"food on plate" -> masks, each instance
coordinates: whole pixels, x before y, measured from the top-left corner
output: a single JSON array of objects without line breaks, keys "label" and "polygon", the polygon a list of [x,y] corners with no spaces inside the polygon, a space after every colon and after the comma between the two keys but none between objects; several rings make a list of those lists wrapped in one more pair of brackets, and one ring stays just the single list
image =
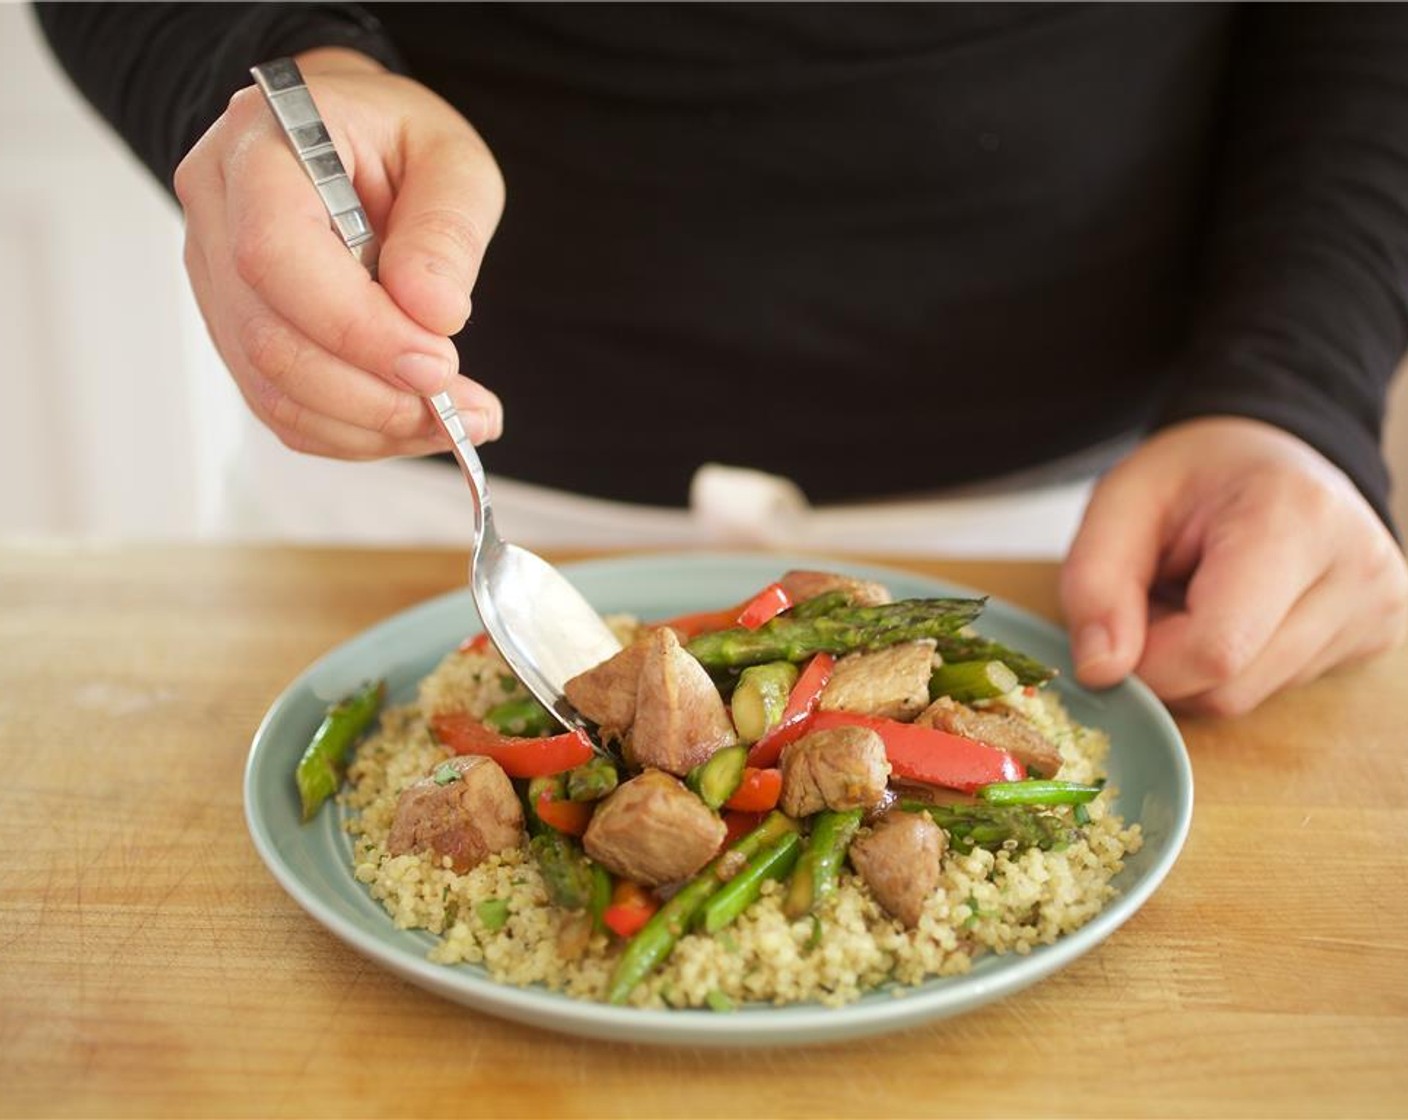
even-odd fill
[{"label": "food on plate", "polygon": [[505,984],[542,984],[575,997],[636,1006],[724,1010],[751,1003],[847,1003],[872,990],[967,972],[983,953],[1026,953],[1085,924],[1116,894],[1111,881],[1142,838],[1113,812],[1104,779],[1107,737],[1070,719],[1038,661],[974,632],[983,599],[893,599],[880,584],[826,572],[792,571],[733,606],[662,620],[611,619],[623,650],[569,683],[568,698],[591,723],[591,732],[555,728],[483,638],[470,638],[420,682],[414,703],[387,707],[356,749],[340,799],[354,848],[354,872],[399,926],[436,935],[429,957],[442,964],[476,963]]},{"label": "food on plate", "polygon": [[355,692],[329,707],[297,764],[295,779],[300,798],[302,818],[305,822],[313,818],[327,799],[335,794],[343,779],[348,756],[357,741],[375,721],[385,697],[384,681],[372,681],[364,684]]}]

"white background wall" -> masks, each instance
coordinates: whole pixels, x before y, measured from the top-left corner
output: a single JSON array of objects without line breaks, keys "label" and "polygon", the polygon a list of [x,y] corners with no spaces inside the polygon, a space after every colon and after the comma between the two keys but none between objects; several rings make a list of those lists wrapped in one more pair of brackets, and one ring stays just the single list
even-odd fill
[{"label": "white background wall", "polygon": [[[224,463],[238,448],[243,408],[219,365],[190,298],[181,265],[181,224],[176,206],[78,97],[49,57],[26,5],[0,1],[0,377],[0,537],[60,535],[110,539],[207,538],[221,534],[217,507]],[[1399,380],[1388,436],[1397,479],[1408,481],[1408,381]],[[1400,523],[1408,527],[1408,485],[1400,484],[1396,497]],[[290,461],[289,471],[309,470]]]},{"label": "white background wall", "polygon": [[[181,262],[182,231],[178,208],[75,93],[49,57],[26,4],[0,3],[0,342],[0,534],[154,538],[198,536],[208,512],[221,456],[229,450],[233,391],[225,382],[187,289]],[[201,423],[202,413],[215,417],[211,428]]]}]

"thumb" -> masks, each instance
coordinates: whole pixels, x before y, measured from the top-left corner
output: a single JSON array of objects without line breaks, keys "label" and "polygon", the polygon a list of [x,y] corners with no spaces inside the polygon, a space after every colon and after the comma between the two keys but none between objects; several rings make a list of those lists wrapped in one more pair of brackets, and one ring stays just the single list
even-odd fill
[{"label": "thumb", "polygon": [[1158,567],[1164,509],[1163,496],[1132,459],[1119,466],[1096,487],[1061,571],[1059,593],[1067,625],[1072,638],[1072,656],[1078,681],[1097,689],[1114,685],[1134,670],[1142,655],[1148,627],[1149,592]]},{"label": "thumb", "polygon": [[426,139],[408,138],[402,180],[389,215],[378,269],[380,281],[400,308],[426,328],[447,337],[463,329],[470,312],[470,297],[484,255],[503,209],[504,185],[496,162],[476,133],[460,118],[455,129]]}]

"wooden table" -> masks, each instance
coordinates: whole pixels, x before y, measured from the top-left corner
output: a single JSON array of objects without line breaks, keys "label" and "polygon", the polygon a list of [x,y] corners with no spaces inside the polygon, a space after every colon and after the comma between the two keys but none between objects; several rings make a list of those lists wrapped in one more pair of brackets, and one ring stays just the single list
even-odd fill
[{"label": "wooden table", "polygon": [[[243,824],[240,776],[255,725],[284,685],[325,649],[401,608],[458,585],[464,562],[458,553],[10,546],[0,550],[0,838],[8,865],[0,876],[0,1113],[9,1116],[572,1116],[1408,1115],[1408,651],[1278,698],[1244,720],[1182,723],[1197,777],[1195,822],[1181,861],[1153,899],[1102,947],[1033,989],[964,1017],[857,1043],[757,1052],[671,1050],[598,1043],[494,1020],[411,987],[361,959],[304,915],[259,862]],[[1055,571],[1049,565],[908,563],[1054,615]]]}]

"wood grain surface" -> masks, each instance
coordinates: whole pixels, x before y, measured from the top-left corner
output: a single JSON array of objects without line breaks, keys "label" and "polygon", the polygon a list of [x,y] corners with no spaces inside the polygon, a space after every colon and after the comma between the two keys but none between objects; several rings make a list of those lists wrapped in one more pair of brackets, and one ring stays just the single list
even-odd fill
[{"label": "wood grain surface", "polygon": [[[1197,792],[1193,828],[1179,865],[1143,909],[1100,948],[1028,991],[963,1017],[861,1042],[759,1052],[661,1049],[580,1040],[492,1019],[402,983],[342,946],[287,897],[258,859],[243,824],[241,771],[257,723],[285,685],[326,649],[402,608],[460,585],[465,561],[460,553],[13,546],[0,549],[0,962],[0,1114],[7,1116],[443,1116],[1408,1116],[1408,653],[1403,650],[1280,697],[1242,720],[1180,722],[1194,762]],[[1056,570],[1048,565],[905,562],[903,566],[967,583],[1054,618]]]}]

